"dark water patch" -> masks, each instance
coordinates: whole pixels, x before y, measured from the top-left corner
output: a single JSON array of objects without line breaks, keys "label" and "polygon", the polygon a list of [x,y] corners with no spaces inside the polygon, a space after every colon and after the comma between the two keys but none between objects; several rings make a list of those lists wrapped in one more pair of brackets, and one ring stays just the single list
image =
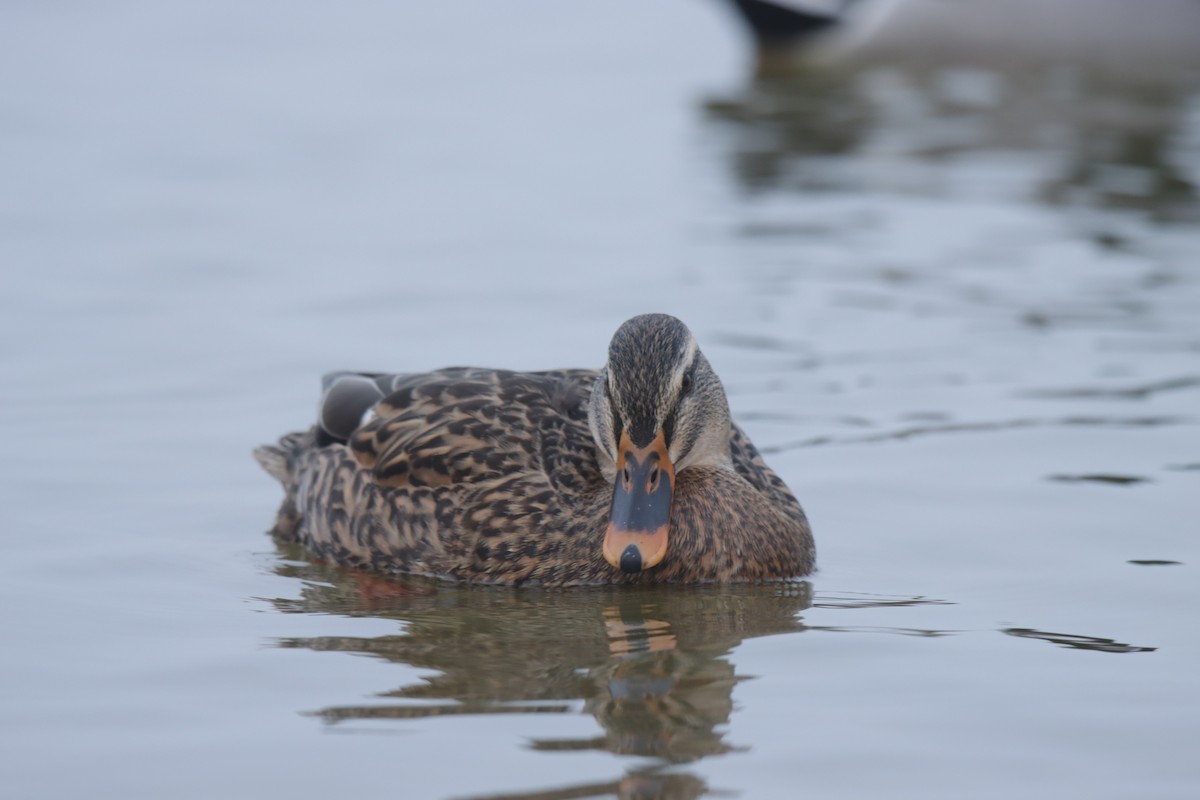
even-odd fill
[{"label": "dark water patch", "polygon": [[797,342],[791,342],[780,338],[727,331],[715,331],[706,334],[706,340],[722,346],[766,352],[809,353],[811,348]]},{"label": "dark water patch", "polygon": [[837,292],[831,300],[837,306],[855,309],[878,311],[887,311],[895,309],[898,304],[896,298],[882,293],[859,290],[845,290]]},{"label": "dark water patch", "polygon": [[705,342],[713,342],[728,347],[767,353],[778,353],[793,354],[800,357],[785,366],[790,371],[815,371],[823,368],[872,365],[892,365],[898,363],[917,363],[932,362],[955,353],[952,349],[939,347],[892,349],[881,348],[869,351],[848,350],[839,352],[815,353],[810,346],[773,337],[716,331],[705,334]]},{"label": "dark water patch", "polygon": [[1100,231],[1092,234],[1091,238],[1096,245],[1104,250],[1115,251],[1122,251],[1130,249],[1130,243],[1128,237],[1112,231]]},{"label": "dark water patch", "polygon": [[1098,652],[1119,653],[1151,652],[1156,651],[1157,647],[1136,646],[1118,642],[1112,639],[1094,637],[1070,634],[1047,632],[1024,628],[1008,628],[1001,632],[1016,637],[1042,640],[1067,648],[1089,650]]},{"label": "dark water patch", "polygon": [[1183,562],[1171,560],[1151,559],[1131,559],[1126,563],[1142,566],[1157,566],[1178,565],[1182,565]]},{"label": "dark water patch", "polygon": [[1085,483],[1089,482],[1125,486],[1151,482],[1149,478],[1137,476],[1109,474],[1089,474],[1073,475],[1060,474],[1048,476],[1048,480],[1067,483]]},{"label": "dark water patch", "polygon": [[1200,462],[1194,462],[1192,463],[1188,463],[1167,465],[1165,468],[1173,471],[1200,471]]},{"label": "dark water patch", "polygon": [[825,237],[836,235],[841,232],[834,226],[823,224],[789,223],[777,223],[764,222],[760,223],[749,223],[739,226],[735,235],[748,238],[792,238]]},{"label": "dark water patch", "polygon": [[1050,399],[1100,399],[1141,400],[1158,393],[1188,389],[1200,386],[1200,376],[1183,376],[1139,385],[1124,387],[1083,387],[1059,389],[1034,390],[1026,393],[1022,396]]},{"label": "dark water patch", "polygon": [[1144,336],[1133,340],[1121,339],[1102,339],[1096,342],[1096,349],[1101,352],[1124,353],[1148,353],[1156,355],[1200,352],[1200,340],[1173,340],[1153,339],[1147,340]]},{"label": "dark water patch", "polygon": [[1135,317],[1143,316],[1150,310],[1144,304],[1125,301],[1112,303],[1110,309],[1099,309],[1091,311],[1030,309],[1019,314],[1016,319],[1024,326],[1038,330],[1072,327],[1076,329],[1095,328],[1110,331],[1118,328],[1137,331],[1150,330],[1145,323],[1138,321],[1133,321]]},{"label": "dark water patch", "polygon": [[834,592],[832,593],[821,593],[815,596],[812,602],[812,608],[839,609],[855,609],[944,605],[955,605],[952,601],[920,596],[889,595],[855,592]]},{"label": "dark water patch", "polygon": [[769,446],[760,447],[760,451],[765,454],[779,453],[795,449],[828,445],[865,444],[904,440],[931,435],[959,433],[982,433],[1045,427],[1078,427],[1141,428],[1192,423],[1189,418],[1166,416],[1128,417],[1101,417],[1080,416],[1049,419],[1032,418],[1009,420],[974,422],[909,427],[887,432],[857,436],[840,436],[826,435]]},{"label": "dark water patch", "polygon": [[796,414],[785,412],[751,411],[735,413],[737,421],[771,422],[793,424],[811,424],[815,422],[830,422],[848,427],[865,428],[875,427],[876,423],[867,418],[859,416],[838,416],[834,417]]},{"label": "dark water patch", "polygon": [[1191,424],[1192,418],[1165,416],[1131,417],[1115,417],[1111,418],[1086,416],[1070,417],[1046,423],[1052,425],[1057,424],[1076,427],[1115,427],[1119,428],[1130,427],[1136,428],[1157,427],[1166,425]]},{"label": "dark water patch", "polygon": [[959,631],[876,626],[810,626],[809,630],[844,633],[858,633],[887,634],[925,638],[935,638],[954,635],[962,632]]},{"label": "dark water patch", "polygon": [[899,415],[896,419],[906,422],[924,422],[928,423],[937,422],[947,422],[953,418],[951,414],[944,412],[918,411]]},{"label": "dark water patch", "polygon": [[953,354],[949,348],[907,348],[893,350],[881,349],[870,352],[849,351],[812,356],[793,363],[791,367],[796,370],[813,371],[827,367],[864,366],[875,365],[893,365],[899,363],[919,363],[932,362]]}]

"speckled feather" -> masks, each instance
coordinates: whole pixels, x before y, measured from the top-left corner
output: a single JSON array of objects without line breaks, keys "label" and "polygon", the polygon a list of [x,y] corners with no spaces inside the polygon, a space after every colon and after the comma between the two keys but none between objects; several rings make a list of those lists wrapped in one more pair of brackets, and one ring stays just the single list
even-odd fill
[{"label": "speckled feather", "polygon": [[730,443],[734,470],[699,465],[679,471],[671,517],[671,545],[664,562],[640,573],[625,573],[607,563],[600,552],[614,489],[597,464],[597,448],[588,425],[588,402],[599,372],[583,369],[530,373],[498,370],[459,368],[386,379],[392,389],[346,443],[318,444],[318,428],[285,436],[278,445],[258,448],[258,460],[285,485],[286,495],[274,529],[277,536],[303,543],[315,556],[353,567],[488,583],[556,585],[750,581],[803,575],[812,570],[814,555],[809,527],[799,504],[740,429],[733,425]]}]

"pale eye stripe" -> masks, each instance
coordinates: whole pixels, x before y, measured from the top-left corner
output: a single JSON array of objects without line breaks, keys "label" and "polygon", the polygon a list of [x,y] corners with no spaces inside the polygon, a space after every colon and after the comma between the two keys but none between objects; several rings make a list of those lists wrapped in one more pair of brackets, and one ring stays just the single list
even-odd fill
[{"label": "pale eye stripe", "polygon": [[698,344],[693,334],[690,338],[687,345],[685,358],[681,360],[681,362],[674,375],[674,385],[681,385],[683,377],[692,367],[698,352]]}]

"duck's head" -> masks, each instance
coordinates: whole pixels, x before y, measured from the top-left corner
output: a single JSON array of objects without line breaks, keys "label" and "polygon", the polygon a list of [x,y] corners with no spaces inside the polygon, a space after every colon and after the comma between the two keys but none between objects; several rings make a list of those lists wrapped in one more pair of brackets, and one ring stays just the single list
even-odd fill
[{"label": "duck's head", "polygon": [[727,466],[731,464],[729,411],[724,389],[685,324],[665,314],[646,314],[629,319],[615,333],[609,347],[608,360],[593,389],[588,416],[601,468],[614,484],[610,519],[602,549],[607,562],[627,572],[636,572],[656,566],[668,551],[671,515],[677,473],[696,465]]}]

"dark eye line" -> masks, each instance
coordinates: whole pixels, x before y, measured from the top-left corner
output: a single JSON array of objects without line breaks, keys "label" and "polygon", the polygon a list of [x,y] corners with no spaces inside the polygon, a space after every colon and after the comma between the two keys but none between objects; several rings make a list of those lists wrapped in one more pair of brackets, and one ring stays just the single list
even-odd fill
[{"label": "dark eye line", "polygon": [[681,383],[681,394],[685,394],[690,391],[694,383],[694,375],[696,368],[696,363],[694,360],[692,364],[684,374]]},{"label": "dark eye line", "polygon": [[[694,384],[694,374],[698,363],[694,360],[692,364],[683,375],[681,380],[680,391],[677,403],[681,401],[685,396],[689,394]],[[664,434],[669,445],[673,442],[678,410],[678,404],[667,416],[663,424]]]}]

